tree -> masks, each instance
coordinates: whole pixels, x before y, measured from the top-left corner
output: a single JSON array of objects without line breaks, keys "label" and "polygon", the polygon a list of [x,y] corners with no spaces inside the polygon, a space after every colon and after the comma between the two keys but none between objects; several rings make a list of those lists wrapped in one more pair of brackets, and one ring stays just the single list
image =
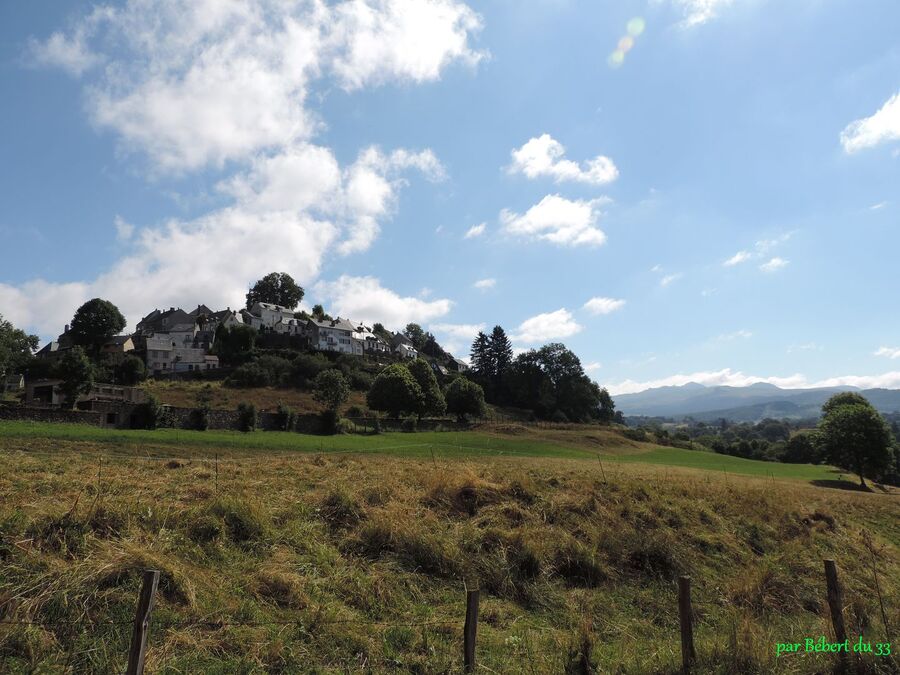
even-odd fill
[{"label": "tree", "polygon": [[258,331],[250,326],[242,324],[229,327],[221,325],[216,329],[213,350],[225,364],[243,363],[249,358],[254,348]]},{"label": "tree", "polygon": [[879,413],[865,398],[858,395],[851,397],[845,393],[834,395],[823,407],[824,414],[819,426],[819,436],[826,458],[836,466],[855,472],[860,478],[861,487],[866,487],[865,474],[877,474],[888,468],[892,458],[891,450],[892,438],[889,428]]},{"label": "tree", "polygon": [[137,384],[146,379],[146,368],[143,360],[133,355],[127,355],[117,367],[118,379],[121,384],[132,386]]},{"label": "tree", "polygon": [[407,366],[423,393],[424,397],[424,404],[420,413],[437,417],[443,416],[446,411],[446,403],[434,373],[428,362],[423,359],[416,359]]},{"label": "tree", "polygon": [[84,351],[79,345],[67,351],[56,367],[56,374],[63,382],[60,388],[64,395],[68,404],[74,409],[79,395],[90,393],[94,380],[94,368]]},{"label": "tree", "polygon": [[513,358],[511,343],[504,330],[501,326],[498,325],[493,328],[489,341],[489,350],[492,375],[495,381],[495,387],[499,387],[501,382],[508,370]]},{"label": "tree", "polygon": [[814,464],[819,464],[822,460],[822,454],[818,444],[814,433],[798,433],[787,439],[781,459],[785,463],[796,463],[801,464],[805,463]]},{"label": "tree", "polygon": [[427,340],[427,336],[421,325],[414,323],[408,323],[403,332],[417,350],[422,350]]},{"label": "tree", "polygon": [[610,424],[617,419],[616,418],[615,404],[607,389],[606,388],[602,388],[599,393],[599,420],[601,424]]},{"label": "tree", "polygon": [[341,405],[346,402],[350,394],[350,388],[346,379],[340,371],[335,369],[328,369],[320,372],[316,377],[313,385],[314,391],[313,398],[328,410],[337,414]]},{"label": "tree", "polygon": [[465,421],[467,416],[483,417],[486,412],[486,407],[483,388],[476,383],[466,378],[461,377],[453,380],[446,388],[445,395],[448,412],[456,414],[458,421]]},{"label": "tree", "polygon": [[317,320],[321,322],[331,320],[331,318],[324,310],[323,306],[321,304],[317,304],[312,307],[311,312],[312,317]]},{"label": "tree", "polygon": [[6,320],[0,314],[0,376],[6,374],[20,371],[28,362],[39,346],[39,338],[35,335],[29,335]]},{"label": "tree", "polygon": [[479,331],[473,342],[470,353],[471,370],[478,376],[490,377],[492,373],[491,364],[490,344],[487,335]]},{"label": "tree", "polygon": [[123,330],[126,324],[126,320],[116,306],[109,301],[98,298],[94,298],[85,303],[77,309],[71,323],[70,332],[74,344],[79,345],[96,354],[106,341]]},{"label": "tree", "polygon": [[250,289],[246,296],[246,305],[248,310],[257,302],[262,302],[279,305],[291,309],[295,309],[304,296],[304,289],[297,285],[293,278],[286,273],[279,273],[273,272],[258,280]]},{"label": "tree", "polygon": [[870,402],[863,396],[854,392],[842,392],[832,396],[823,404],[822,411],[823,417],[826,416],[836,408],[843,405],[852,405],[857,404],[871,406]]},{"label": "tree", "polygon": [[394,364],[385,368],[375,379],[372,386],[367,395],[367,404],[370,409],[387,412],[394,417],[400,417],[402,413],[418,414],[424,404],[424,394],[407,367],[402,364]]}]

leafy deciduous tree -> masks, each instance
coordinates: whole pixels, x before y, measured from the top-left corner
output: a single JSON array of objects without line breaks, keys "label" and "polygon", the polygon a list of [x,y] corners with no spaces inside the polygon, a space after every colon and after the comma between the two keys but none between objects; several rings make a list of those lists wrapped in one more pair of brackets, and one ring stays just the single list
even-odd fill
[{"label": "leafy deciduous tree", "polygon": [[17,372],[25,366],[39,345],[39,338],[35,335],[29,335],[6,320],[0,314],[0,376],[7,373]]},{"label": "leafy deciduous tree", "polygon": [[340,371],[335,369],[330,369],[319,372],[314,381],[314,398],[328,410],[337,413],[342,405],[349,399],[350,389],[346,379]]},{"label": "leafy deciduous tree", "polygon": [[74,409],[79,395],[90,392],[94,381],[94,368],[81,346],[76,346],[66,352],[56,367],[56,374],[63,381],[60,387],[65,396],[67,404]]},{"label": "leafy deciduous tree", "polygon": [[374,381],[372,386],[367,395],[367,404],[370,409],[387,412],[394,417],[398,417],[403,413],[418,414],[424,404],[424,394],[407,367],[402,364],[394,364],[381,371]]},{"label": "leafy deciduous tree", "polygon": [[424,404],[421,412],[426,415],[441,416],[446,412],[446,403],[434,373],[428,362],[423,359],[416,359],[407,366],[423,393],[424,397]]},{"label": "leafy deciduous tree", "polygon": [[467,416],[484,417],[486,410],[484,392],[481,386],[462,376],[453,380],[447,387],[445,393],[447,411],[456,415],[459,421],[464,421]]},{"label": "leafy deciduous tree", "polygon": [[70,334],[75,344],[82,346],[94,353],[98,353],[101,346],[111,337],[122,331],[126,324],[126,320],[116,306],[109,301],[98,298],[94,298],[85,303],[77,309],[71,323]]},{"label": "leafy deciduous tree", "polygon": [[853,471],[859,475],[861,486],[865,487],[865,473],[876,474],[887,469],[892,459],[891,449],[892,439],[890,430],[881,415],[865,398],[858,395],[852,396],[843,393],[833,396],[823,407],[824,414],[819,426],[819,437],[828,460],[837,466]]},{"label": "leafy deciduous tree", "polygon": [[297,285],[293,278],[286,273],[279,273],[273,272],[258,280],[250,289],[246,296],[247,309],[249,309],[257,302],[264,302],[279,305],[293,310],[300,302],[304,295],[304,289]]}]

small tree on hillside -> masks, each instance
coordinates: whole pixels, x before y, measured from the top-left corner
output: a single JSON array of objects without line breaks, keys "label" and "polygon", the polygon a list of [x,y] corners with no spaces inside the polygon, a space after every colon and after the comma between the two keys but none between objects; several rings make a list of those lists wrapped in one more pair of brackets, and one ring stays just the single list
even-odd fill
[{"label": "small tree on hillside", "polygon": [[416,359],[407,366],[423,393],[424,397],[424,404],[422,410],[422,414],[440,417],[446,412],[446,402],[431,366],[423,359]]},{"label": "small tree on hillside", "polygon": [[384,369],[375,379],[372,386],[367,395],[367,402],[369,409],[388,412],[392,417],[400,417],[402,413],[419,414],[424,404],[424,394],[407,367],[402,364],[394,364]]},{"label": "small tree on hillside", "polygon": [[[891,449],[892,437],[889,429],[883,418],[865,398],[859,397],[864,403],[857,402],[844,394],[838,394],[827,402],[823,407],[824,415],[819,425],[819,438],[828,461],[839,467],[853,471],[859,475],[861,487],[865,487],[865,473],[876,474],[887,469],[892,459]],[[835,402],[837,397],[841,397],[847,403]]]},{"label": "small tree on hillside", "polygon": [[77,346],[67,351],[56,367],[56,374],[63,382],[60,387],[66,399],[67,404],[74,410],[79,395],[86,394],[90,392],[94,382],[94,368],[81,346]]},{"label": "small tree on hillside", "polygon": [[242,363],[249,359],[254,348],[257,335],[257,330],[247,325],[238,325],[227,327],[221,325],[216,329],[213,350],[225,364],[230,364]]},{"label": "small tree on hillside", "polygon": [[0,315],[0,375],[19,372],[27,363],[39,346],[39,338],[35,335],[29,335],[14,326]]},{"label": "small tree on hillside", "polygon": [[125,385],[132,386],[138,384],[146,379],[146,368],[143,360],[133,355],[127,355],[123,360],[116,368],[119,382]]},{"label": "small tree on hillside", "polygon": [[445,395],[448,412],[456,414],[458,421],[465,421],[467,416],[482,417],[486,414],[486,407],[483,388],[476,383],[461,377],[453,380],[446,388]]},{"label": "small tree on hillside", "polygon": [[479,332],[473,342],[470,353],[470,361],[472,371],[479,376],[488,377],[492,374],[491,369],[491,363],[490,344],[487,335],[480,331]]},{"label": "small tree on hillside", "polygon": [[126,320],[116,306],[109,301],[98,298],[94,298],[85,303],[77,309],[73,317],[70,328],[70,334],[75,344],[84,347],[95,354],[99,352],[100,348],[110,338],[123,330],[126,324]]},{"label": "small tree on hillside", "polygon": [[246,305],[248,310],[257,302],[264,302],[279,305],[293,310],[300,302],[304,295],[304,289],[298,286],[292,277],[285,273],[277,273],[273,272],[258,280],[250,289],[246,296]]},{"label": "small tree on hillside", "polygon": [[350,388],[346,379],[340,371],[335,369],[330,369],[319,372],[314,381],[314,399],[325,407],[321,417],[326,433],[335,433],[339,416],[339,408],[349,399]]},{"label": "small tree on hillside", "polygon": [[403,332],[417,350],[421,350],[424,346],[427,339],[427,335],[423,328],[419,324],[413,323],[408,323]]},{"label": "small tree on hillside", "polygon": [[610,425],[616,418],[615,403],[606,388],[602,388],[599,393],[599,404],[598,417],[601,424]]}]

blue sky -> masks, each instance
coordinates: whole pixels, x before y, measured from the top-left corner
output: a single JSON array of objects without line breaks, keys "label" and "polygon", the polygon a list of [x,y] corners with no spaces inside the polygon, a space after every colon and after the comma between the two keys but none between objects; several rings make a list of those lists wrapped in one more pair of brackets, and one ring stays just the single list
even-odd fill
[{"label": "blue sky", "polygon": [[118,3],[38,0],[0,5],[0,240],[0,314],[45,338],[59,332],[81,302],[98,295],[119,304],[131,324],[155,307],[239,306],[249,283],[270,271],[287,271],[307,289],[305,307],[320,301],[334,314],[399,327],[416,320],[463,356],[477,328],[503,324],[520,349],[560,340],[577,352],[593,378],[616,393],[693,380],[711,384],[742,384],[762,380],[795,387],[831,383],[900,387],[900,314],[896,307],[900,198],[900,4],[886,0],[699,0],[569,1],[347,0],[343,2],[136,0]]}]

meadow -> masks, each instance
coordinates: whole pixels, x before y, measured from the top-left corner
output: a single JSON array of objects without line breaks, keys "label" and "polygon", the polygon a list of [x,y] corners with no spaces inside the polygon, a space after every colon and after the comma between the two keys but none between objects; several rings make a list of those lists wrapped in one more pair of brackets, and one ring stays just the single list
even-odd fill
[{"label": "meadow", "polygon": [[[821,560],[835,558],[845,589],[845,617],[850,634],[881,644],[900,622],[900,517],[896,493],[869,493],[820,487],[811,482],[836,475],[830,468],[778,465],[636,443],[608,430],[506,430],[324,438],[271,432],[118,432],[83,426],[0,423],[0,663],[4,672],[122,672],[143,567],[162,571],[150,632],[147,673],[370,672],[461,673],[465,588],[478,585],[482,592],[478,644],[479,673],[582,672],[679,673],[680,655],[675,579],[685,573],[693,579],[699,673],[828,673],[837,661],[825,654],[775,656],[775,643],[830,635]],[[897,673],[896,658],[867,655],[859,663],[860,672]],[[767,473],[783,467],[796,475]]]}]

